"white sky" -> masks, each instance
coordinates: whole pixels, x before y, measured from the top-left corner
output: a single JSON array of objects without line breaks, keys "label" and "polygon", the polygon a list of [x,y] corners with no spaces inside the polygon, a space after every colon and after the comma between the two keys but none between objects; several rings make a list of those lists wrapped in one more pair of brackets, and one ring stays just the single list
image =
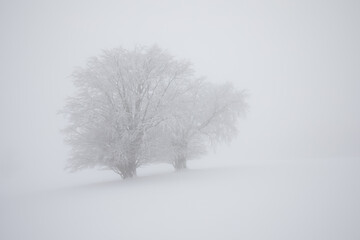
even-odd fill
[{"label": "white sky", "polygon": [[248,89],[250,110],[246,119],[241,122],[240,136],[228,147],[221,148],[217,155],[220,159],[225,157],[247,159],[305,158],[353,156],[360,156],[360,1],[249,1],[83,1],[8,1],[0,0],[0,169],[0,174],[7,174],[19,166],[29,171],[51,169],[62,169],[68,154],[59,130],[65,124],[62,116],[56,114],[64,104],[64,99],[71,94],[72,86],[70,75],[74,67],[84,65],[87,58],[98,54],[101,50],[119,46],[132,47],[136,44],[157,44],[179,57],[191,60],[198,74],[207,76],[210,81],[217,82],[231,81],[240,89]]}]

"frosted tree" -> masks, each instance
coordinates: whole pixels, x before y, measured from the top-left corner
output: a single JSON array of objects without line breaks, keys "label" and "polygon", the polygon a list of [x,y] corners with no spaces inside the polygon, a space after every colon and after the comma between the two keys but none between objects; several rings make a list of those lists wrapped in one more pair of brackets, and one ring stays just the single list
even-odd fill
[{"label": "frosted tree", "polygon": [[187,160],[198,157],[205,153],[210,146],[214,147],[218,142],[228,142],[233,139],[237,132],[237,123],[240,116],[244,114],[246,109],[245,96],[245,92],[235,90],[231,84],[216,85],[208,83],[202,82],[189,94],[185,97],[177,113],[167,125],[169,129],[169,136],[167,136],[169,145],[168,148],[172,149],[171,154],[170,161],[176,170],[185,169]]},{"label": "frosted tree", "polygon": [[68,166],[72,170],[94,167],[110,169],[121,175],[122,178],[128,178],[136,175],[136,169],[140,166],[151,162],[154,158],[153,153],[158,146],[160,137],[152,139],[159,132],[155,129],[165,128],[166,122],[174,116],[174,112],[179,111],[175,108],[198,81],[194,76],[194,72],[188,62],[175,60],[171,55],[157,47],[138,47],[131,51],[120,48],[104,51],[102,55],[91,59],[85,68],[81,68],[74,72],[73,77],[77,91],[74,97],[69,98],[63,112],[68,117],[69,125],[64,131],[66,135],[66,141],[71,147],[71,155]]}]

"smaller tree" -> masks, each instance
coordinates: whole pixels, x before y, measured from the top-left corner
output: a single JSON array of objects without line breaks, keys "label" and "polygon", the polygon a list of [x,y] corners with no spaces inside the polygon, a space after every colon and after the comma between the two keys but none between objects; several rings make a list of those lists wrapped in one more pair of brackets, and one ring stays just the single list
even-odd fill
[{"label": "smaller tree", "polygon": [[206,153],[210,146],[215,147],[217,143],[231,141],[237,132],[237,124],[239,117],[245,113],[246,107],[244,91],[238,91],[230,84],[219,85],[203,82],[198,82],[197,86],[184,97],[181,106],[173,117],[173,121],[167,122],[168,132],[168,147],[171,153],[169,158],[171,163],[177,171],[186,168],[186,161],[198,157]]}]

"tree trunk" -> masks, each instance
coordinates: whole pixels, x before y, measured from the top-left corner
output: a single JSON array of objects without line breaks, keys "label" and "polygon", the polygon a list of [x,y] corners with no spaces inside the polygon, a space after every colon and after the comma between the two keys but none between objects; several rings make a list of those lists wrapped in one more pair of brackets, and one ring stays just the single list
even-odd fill
[{"label": "tree trunk", "polygon": [[117,166],[117,171],[116,171],[123,179],[130,178],[131,178],[137,175],[137,168],[135,163],[127,163],[129,164],[125,164]]},{"label": "tree trunk", "polygon": [[173,165],[176,171],[183,170],[181,169],[185,169],[187,168],[186,163],[186,158],[184,157],[180,157],[176,158],[173,162]]},{"label": "tree trunk", "polygon": [[123,179],[130,178],[136,176],[137,167],[138,167],[136,163],[137,155],[139,150],[139,146],[141,145],[143,134],[143,132],[140,132],[135,139],[130,143],[129,148],[126,154],[127,154],[127,163],[121,166],[121,169],[119,169],[121,175]]},{"label": "tree trunk", "polygon": [[121,172],[121,175],[123,179],[131,178],[135,176],[136,176],[136,168],[132,168],[130,169],[131,168],[127,169]]}]

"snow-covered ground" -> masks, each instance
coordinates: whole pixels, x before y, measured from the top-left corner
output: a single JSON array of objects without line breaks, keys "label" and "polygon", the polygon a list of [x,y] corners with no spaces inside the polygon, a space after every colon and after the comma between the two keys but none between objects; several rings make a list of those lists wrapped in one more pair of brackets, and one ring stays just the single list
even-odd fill
[{"label": "snow-covered ground", "polygon": [[182,172],[173,173],[169,166],[161,165],[140,169],[138,178],[121,181],[117,175],[110,172],[92,171],[70,175],[68,178],[79,179],[42,190],[13,195],[3,194],[0,203],[0,239],[9,240],[17,239],[21,240],[124,239],[128,240],[143,239],[165,240],[176,239],[245,239],[318,239],[360,239],[360,166],[358,159],[344,160],[305,161],[298,163],[256,164],[208,162],[204,161],[192,162],[189,169]]}]

